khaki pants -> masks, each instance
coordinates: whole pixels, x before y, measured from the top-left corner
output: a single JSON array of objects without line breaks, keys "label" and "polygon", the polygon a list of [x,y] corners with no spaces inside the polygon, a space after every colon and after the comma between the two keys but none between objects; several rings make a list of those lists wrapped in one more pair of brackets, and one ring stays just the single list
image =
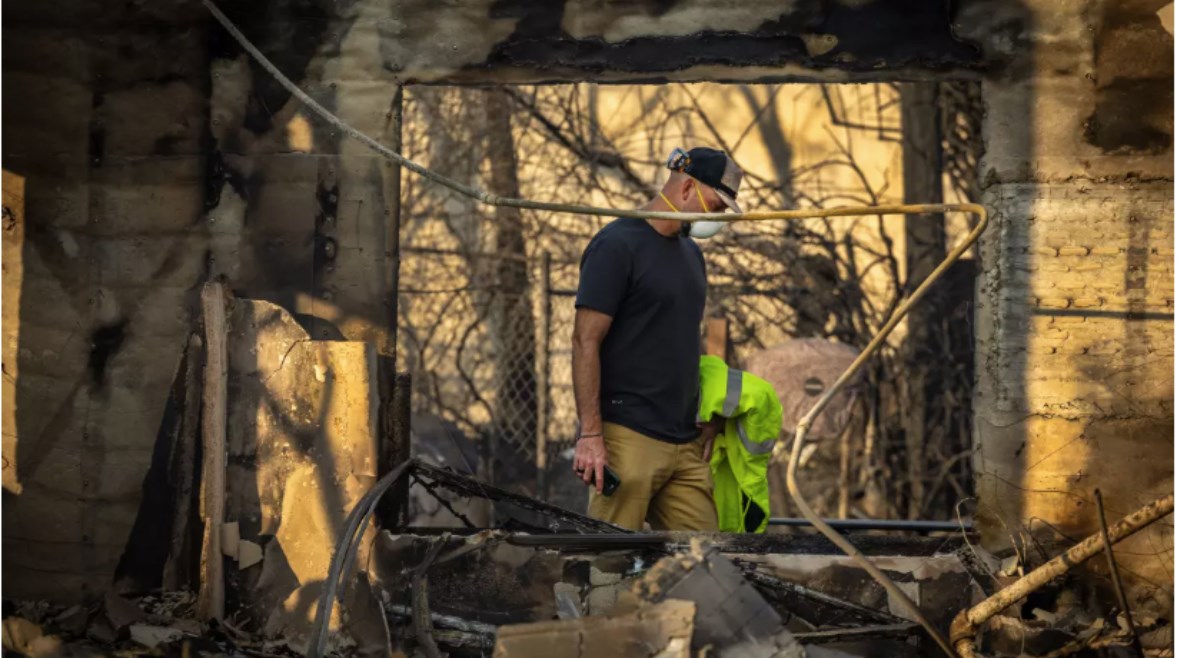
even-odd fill
[{"label": "khaki pants", "polygon": [[698,441],[677,445],[658,440],[613,423],[605,423],[603,428],[608,464],[620,478],[621,484],[615,493],[608,497],[598,494],[595,488],[590,489],[588,516],[634,530],[641,530],[645,520],[656,530],[699,531],[718,531],[718,525],[710,467],[702,459],[702,443]]}]

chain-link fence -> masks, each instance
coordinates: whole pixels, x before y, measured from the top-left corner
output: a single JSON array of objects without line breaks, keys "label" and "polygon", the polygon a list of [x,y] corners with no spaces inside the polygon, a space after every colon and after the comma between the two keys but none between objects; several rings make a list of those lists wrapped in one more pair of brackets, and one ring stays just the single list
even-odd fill
[{"label": "chain-link fence", "polygon": [[[740,197],[750,206],[780,208],[895,202],[900,191],[891,166],[903,147],[896,123],[898,90],[892,85],[787,85],[729,88],[699,85],[600,89],[580,86],[488,90],[413,88],[406,95],[404,149],[409,156],[453,178],[500,194],[624,208],[646,203],[663,175],[662,158],[672,146],[714,145],[734,153],[748,171]],[[582,507],[586,489],[572,482],[570,457],[577,420],[572,384],[571,351],[579,257],[590,239],[610,218],[493,211],[408,176],[402,190],[403,221],[399,340],[400,362],[414,373],[414,412],[436,418],[445,436],[422,439],[462,443],[477,455],[482,478],[577,509]],[[710,279],[706,315],[726,318],[733,365],[754,353],[792,338],[819,338],[861,349],[901,299],[905,286],[902,223],[877,216],[851,220],[733,225],[703,245]],[[853,437],[856,496],[875,488],[887,502],[907,497],[902,462],[926,457],[904,453],[901,332],[871,368],[871,393],[864,398],[871,420],[870,438]],[[944,314],[943,336],[932,347],[953,370],[933,424],[939,428],[926,456],[957,470],[926,469],[940,479],[924,488],[952,493],[968,487],[968,399],[971,394],[967,295],[968,281],[961,280],[961,305]],[[960,198],[977,190],[969,172],[976,161],[975,89],[955,86],[943,93],[949,187]],[[748,125],[715,119],[742,97]],[[487,109],[495,93],[511,118],[506,123]],[[871,516],[904,516],[901,508],[862,508]],[[516,176],[493,168],[508,158]],[[930,516],[940,515],[939,504],[924,503]],[[809,126],[786,129],[786,118]]]}]

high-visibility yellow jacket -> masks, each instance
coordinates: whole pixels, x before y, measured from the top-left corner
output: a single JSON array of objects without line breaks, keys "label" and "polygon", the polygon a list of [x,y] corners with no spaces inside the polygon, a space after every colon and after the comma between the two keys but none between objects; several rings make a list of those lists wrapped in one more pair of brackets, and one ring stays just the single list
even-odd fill
[{"label": "high-visibility yellow jacket", "polygon": [[708,422],[717,414],[726,418],[723,431],[716,437],[710,462],[720,531],[764,533],[770,515],[767,470],[772,451],[782,427],[782,406],[772,386],[761,378],[727,366],[721,358],[705,354],[700,361],[700,407],[698,417],[701,422]]}]

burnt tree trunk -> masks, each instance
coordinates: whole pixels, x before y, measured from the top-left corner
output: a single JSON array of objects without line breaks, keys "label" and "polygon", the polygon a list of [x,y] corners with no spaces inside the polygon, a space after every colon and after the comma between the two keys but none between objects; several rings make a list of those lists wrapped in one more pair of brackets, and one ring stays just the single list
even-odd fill
[{"label": "burnt tree trunk", "polygon": [[[927,423],[938,368],[927,348],[939,305],[930,294],[912,308],[907,323],[908,333],[902,350],[905,406],[904,430],[909,481],[908,518],[919,517],[925,494],[926,454],[932,437]],[[903,136],[903,179],[905,204],[943,202],[941,135],[936,83],[909,83],[901,85],[901,105]],[[940,213],[905,216],[906,292],[910,295],[946,256],[944,216]]]},{"label": "burnt tree trunk", "polygon": [[[493,224],[496,259],[493,274],[495,289],[492,294],[489,322],[495,365],[494,414],[488,445],[493,461],[496,455],[500,464],[505,464],[505,449],[516,448],[526,456],[534,448],[537,426],[537,402],[535,356],[535,330],[526,257],[525,230],[521,211],[515,208],[495,207]],[[487,123],[486,150],[490,172],[489,187],[493,194],[509,197],[520,197],[514,141],[511,124],[512,105],[509,97],[499,89],[488,89],[483,92]],[[508,477],[515,481],[518,474],[509,476],[497,468],[499,480]]]}]

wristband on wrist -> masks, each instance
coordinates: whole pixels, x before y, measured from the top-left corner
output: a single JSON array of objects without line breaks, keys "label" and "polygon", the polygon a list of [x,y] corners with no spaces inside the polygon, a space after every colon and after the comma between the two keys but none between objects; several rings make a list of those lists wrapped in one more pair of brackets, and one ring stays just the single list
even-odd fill
[{"label": "wristband on wrist", "polygon": [[597,432],[599,433],[581,434],[577,437],[577,442],[581,439],[588,438],[595,438],[604,436],[602,432]]}]

